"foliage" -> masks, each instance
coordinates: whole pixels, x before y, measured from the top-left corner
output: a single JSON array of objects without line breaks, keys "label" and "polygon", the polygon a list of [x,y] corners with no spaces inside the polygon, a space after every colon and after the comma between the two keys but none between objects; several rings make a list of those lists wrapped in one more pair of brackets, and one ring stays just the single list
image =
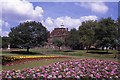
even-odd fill
[{"label": "foliage", "polygon": [[10,43],[10,41],[9,37],[2,37],[2,48],[7,48]]},{"label": "foliage", "polygon": [[60,39],[55,38],[54,40],[53,38],[53,44],[59,47],[59,51],[60,49],[60,48],[64,43],[64,41]]},{"label": "foliage", "polygon": [[43,43],[47,40],[47,36],[48,32],[46,28],[39,22],[31,21],[32,22],[27,22],[21,23],[16,27],[11,28],[11,33],[10,31],[9,36],[11,40],[10,44],[11,42],[11,45],[16,46],[18,46],[20,48],[27,48],[28,51],[29,49],[30,48],[36,46],[41,46],[45,44]]},{"label": "foliage", "polygon": [[90,46],[94,46],[95,49],[100,48],[104,49],[106,46],[106,51],[108,47],[111,49],[115,48],[116,50],[117,48],[120,49],[120,30],[119,32],[120,28],[120,18],[119,16],[117,21],[115,21],[110,17],[107,18],[103,18],[98,21],[89,20],[87,21],[82,22],[81,26],[79,26],[79,30],[71,29],[70,33],[69,31],[69,36],[67,37],[65,42],[67,46],[69,46],[73,49],[81,49],[85,48],[88,49],[93,48]]},{"label": "foliage", "polygon": [[115,25],[114,20],[113,21],[110,17],[108,18],[102,19],[99,21],[97,26],[95,30],[95,37],[97,46],[102,47],[102,48],[106,47],[107,50],[107,47],[112,47],[112,44],[115,44],[116,36],[116,29]]},{"label": "foliage", "polygon": [[[90,49],[92,45],[93,46],[96,48],[100,48],[104,49],[106,46],[106,50],[109,46],[109,48],[114,49],[112,48],[118,49],[116,48],[120,49],[120,17],[115,21],[110,17],[106,18],[103,18],[98,21],[89,20],[87,21],[82,22],[82,24],[80,25],[78,30],[74,29],[71,29],[69,32],[69,34],[65,40],[65,41],[60,40],[62,39],[56,40],[55,38],[52,43],[60,48],[64,43],[67,46],[71,47],[71,49]],[[11,29],[11,32],[9,34],[11,41],[12,42],[10,42],[12,46],[18,46],[16,47],[26,48],[27,46],[28,50],[30,47],[38,46],[41,46],[45,44],[44,42],[47,41],[48,33],[48,32],[44,26],[42,26],[42,24],[38,22],[38,23],[34,21],[35,22],[27,22],[19,24],[17,27]]]},{"label": "foliage", "polygon": [[95,34],[94,30],[96,27],[96,23],[98,22],[90,20],[88,21],[82,22],[82,24],[79,28],[79,33],[80,41],[87,49],[90,48],[91,45],[94,45],[94,34]]},{"label": "foliage", "polygon": [[120,15],[117,20],[116,26],[117,34],[117,41],[116,39],[118,50],[120,50]]},{"label": "foliage", "polygon": [[68,37],[65,39],[65,42],[66,46],[70,46],[70,48],[75,49],[80,49],[81,47],[79,40],[79,36],[78,31],[74,28],[72,30],[71,28],[71,32],[70,30]]},{"label": "foliage", "polygon": [[2,48],[2,37],[0,35],[0,48]]}]

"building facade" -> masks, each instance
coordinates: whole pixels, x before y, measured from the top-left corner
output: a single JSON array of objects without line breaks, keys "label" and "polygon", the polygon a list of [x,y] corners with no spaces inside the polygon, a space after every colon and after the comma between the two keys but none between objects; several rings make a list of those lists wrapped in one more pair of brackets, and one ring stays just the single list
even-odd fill
[{"label": "building facade", "polygon": [[[60,28],[54,28],[54,30],[50,33],[46,47],[46,48],[53,49],[58,49],[58,47],[54,45],[53,44],[53,40],[56,39],[60,39],[64,41],[65,41],[65,39],[69,34],[68,28],[62,28],[64,27]],[[66,49],[67,48],[64,44],[61,48],[62,49]],[[61,26],[63,26],[62,24]]]}]

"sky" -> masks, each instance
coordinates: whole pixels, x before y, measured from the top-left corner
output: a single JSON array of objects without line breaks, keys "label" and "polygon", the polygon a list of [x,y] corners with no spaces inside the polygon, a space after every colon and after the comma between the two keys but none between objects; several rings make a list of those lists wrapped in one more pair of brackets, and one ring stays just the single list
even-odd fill
[{"label": "sky", "polygon": [[15,27],[21,23],[27,21],[35,21],[40,22],[50,31],[57,27],[62,27],[59,25],[64,24],[64,27],[70,29],[74,28],[78,29],[78,28],[81,24],[81,22],[89,20],[100,20],[101,18],[105,18],[110,17],[115,20],[118,18],[118,3],[117,1],[111,2],[113,1],[106,2],[108,1],[104,2],[103,0],[98,0],[101,2],[96,2],[95,0],[91,2],[90,1],[88,2],[80,1],[66,2],[62,0],[61,2],[59,1],[53,2],[37,1],[19,0],[3,0],[5,1],[1,1],[0,4],[1,9],[0,10],[0,36],[8,36],[9,32],[10,32],[10,28]]}]

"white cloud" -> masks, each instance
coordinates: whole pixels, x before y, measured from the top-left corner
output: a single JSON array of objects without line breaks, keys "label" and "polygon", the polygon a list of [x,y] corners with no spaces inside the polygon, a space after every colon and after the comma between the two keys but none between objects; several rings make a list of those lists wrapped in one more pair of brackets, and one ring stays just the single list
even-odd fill
[{"label": "white cloud", "polygon": [[13,1],[9,0],[5,0],[2,2],[0,2],[0,4],[2,7],[2,13],[3,19],[7,20],[7,19],[11,20],[15,20],[16,22],[16,20],[20,21],[29,20],[40,20],[42,17],[44,11],[43,11],[42,7],[37,6],[34,8],[33,4],[25,0],[11,0]]},{"label": "white cloud", "polygon": [[81,22],[82,21],[93,20],[97,20],[97,16],[93,15],[89,15],[91,16],[84,16],[80,17]]},{"label": "white cloud", "polygon": [[[104,4],[106,3],[100,2],[81,2],[80,6],[85,8],[89,9],[94,12],[101,13],[103,14],[107,12],[109,8],[107,8],[109,7]],[[77,3],[75,3],[75,5],[80,5]]]},{"label": "white cloud", "polygon": [[54,19],[50,17],[49,17],[45,20],[46,21],[42,23],[47,27],[49,31],[51,31],[56,27],[61,27],[62,22],[64,25],[64,27],[66,27],[70,29],[74,27],[79,26],[81,23],[80,19],[74,19],[70,17],[66,16],[64,17],[59,17],[55,19]]},{"label": "white cloud", "polygon": [[49,17],[45,20],[46,24],[52,25],[53,23],[53,19],[50,17]]},{"label": "white cloud", "polygon": [[38,6],[34,7],[32,3],[31,3],[26,0],[2,0],[4,1],[0,1],[0,5],[1,9],[0,11],[0,15],[2,15],[2,19],[0,16],[0,31],[1,29],[0,34],[2,36],[8,36],[9,30],[10,32],[10,27],[11,27],[9,23],[14,23],[18,22],[16,23],[23,22],[29,20],[29,21],[33,20],[38,21],[42,21],[44,10],[42,9],[43,8]]},{"label": "white cloud", "polygon": [[0,29],[0,33],[2,31],[1,27]]},{"label": "white cloud", "polygon": [[61,27],[60,25],[63,23],[65,26],[66,27],[70,29],[75,28],[77,29],[81,24],[82,21],[91,20],[96,20],[97,18],[97,17],[93,15],[87,16],[83,16],[79,18],[74,18],[67,16],[61,17],[57,17],[59,18],[54,19],[50,17],[49,17],[43,21],[43,17],[44,9],[43,11],[42,7],[38,6],[34,7],[33,4],[25,0],[5,0],[2,2],[0,2],[0,6],[2,7],[2,12],[1,11],[0,14],[2,13],[2,15],[4,17],[2,17],[4,21],[1,20],[2,25],[0,24],[3,27],[0,30],[1,30],[0,32],[2,32],[2,34],[0,35],[4,36],[8,36],[9,31],[8,28],[8,27],[10,28],[9,22],[10,23],[12,20],[14,24],[17,21],[21,22],[29,20],[30,21],[32,21],[33,20],[42,22],[45,26],[46,27],[51,31],[52,30],[56,27]]},{"label": "white cloud", "polygon": [[61,27],[62,22],[64,25],[64,27],[69,28],[69,30],[73,28],[79,29],[78,28],[81,24],[81,22],[89,20],[97,20],[97,16],[93,15],[89,15],[91,16],[83,16],[79,18],[72,18],[68,16],[63,17],[59,17],[55,19],[54,19],[50,17],[49,17],[42,23],[49,29],[47,30],[51,31],[56,27]]},{"label": "white cloud", "polygon": [[2,36],[8,36],[9,32],[10,31],[2,31],[2,27],[0,27],[0,36],[4,37]]},{"label": "white cloud", "polygon": [[0,19],[0,27],[4,28],[3,27],[9,28],[10,26],[11,25],[7,22]]},{"label": "white cloud", "polygon": [[0,36],[3,36],[1,37],[6,36],[8,37],[9,31],[0,31]]},{"label": "white cloud", "polygon": [[[83,16],[79,18],[72,18],[68,16],[63,17],[59,17],[55,19],[54,19],[50,17],[47,18],[47,20],[46,18],[44,22],[42,22],[45,27],[50,31],[51,31],[56,27],[61,27],[62,22],[64,25],[64,27],[69,28],[69,30],[73,28],[79,29],[78,28],[81,24],[81,22],[89,20],[97,20],[97,16],[93,15],[89,15],[91,16]],[[1,28],[0,30],[1,36],[8,36],[9,30],[6,30],[10,28],[10,24],[7,22],[0,20]],[[5,30],[2,30],[3,29]]]},{"label": "white cloud", "polygon": [[8,35],[10,28],[10,24],[7,22],[0,19],[0,36],[8,36]]}]

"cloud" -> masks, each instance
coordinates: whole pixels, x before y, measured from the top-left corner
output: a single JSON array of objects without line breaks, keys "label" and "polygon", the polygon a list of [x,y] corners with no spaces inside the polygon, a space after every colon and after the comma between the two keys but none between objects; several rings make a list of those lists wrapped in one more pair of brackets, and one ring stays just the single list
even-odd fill
[{"label": "cloud", "polygon": [[[64,25],[64,27],[69,28],[69,30],[73,28],[79,29],[78,28],[81,24],[81,22],[89,20],[97,20],[97,16],[93,15],[88,15],[90,16],[83,16],[79,18],[74,18],[67,16],[61,17],[57,17],[59,18],[54,19],[50,17],[46,18],[44,22],[42,22],[43,25],[50,31],[51,31],[56,27],[61,27],[62,22]],[[4,21],[0,20],[0,24],[3,24],[1,25],[2,27],[2,29],[0,29],[1,35],[2,36],[8,36],[10,25],[9,23]]]},{"label": "cloud", "polygon": [[[2,0],[4,1],[0,1],[0,5],[1,9],[0,10],[0,35],[3,36],[8,36],[9,31],[10,33],[10,29],[11,25],[8,23],[15,24],[13,23],[18,23],[26,21],[30,20],[29,21],[33,20],[38,21],[42,21],[43,17],[44,9],[43,11],[42,7],[37,6],[35,8],[32,3],[31,3],[26,0]],[[2,14],[2,18],[1,16]]]},{"label": "cloud", "polygon": [[2,36],[2,28],[0,26],[0,36]]},{"label": "cloud", "polygon": [[91,16],[83,16],[79,18],[72,18],[68,16],[63,17],[59,17],[55,19],[54,19],[50,17],[49,17],[43,22],[44,26],[46,26],[49,31],[51,31],[56,27],[61,27],[62,22],[64,25],[64,27],[69,28],[69,30],[73,28],[79,29],[78,28],[81,24],[81,22],[89,20],[97,20],[97,16],[93,15],[89,15]]},{"label": "cloud", "polygon": [[47,27],[49,31],[51,31],[56,27],[61,27],[62,22],[64,25],[64,27],[66,27],[70,29],[74,27],[79,26],[81,24],[80,19],[74,19],[70,17],[66,16],[64,17],[59,17],[55,19],[54,19],[50,17],[49,17],[45,20],[46,21],[42,23]]},{"label": "cloud", "polygon": [[8,36],[9,30],[10,32],[10,24],[7,22],[0,19],[0,36]]},{"label": "cloud", "polygon": [[97,16],[93,15],[89,15],[91,16],[84,16],[80,17],[81,22],[82,21],[93,20],[97,20]]},{"label": "cloud", "polygon": [[5,0],[2,2],[0,2],[0,4],[2,7],[2,15],[4,20],[18,21],[31,20],[40,20],[43,16],[43,12],[44,12],[42,8],[42,7],[37,6],[35,7],[34,8],[33,4],[25,0],[11,0],[13,1],[9,0]]},{"label": "cloud", "polygon": [[94,12],[103,14],[107,12],[109,10],[108,6],[104,5],[106,4],[102,2],[82,2],[79,4],[80,3],[75,3],[75,5],[81,5],[79,6],[83,7],[87,9],[89,9]]},{"label": "cloud", "polygon": [[0,31],[0,36],[3,36],[1,37],[6,36],[8,37],[9,31]]},{"label": "cloud", "polygon": [[9,32],[10,31],[2,31],[2,28],[0,26],[0,36],[4,37],[2,36],[8,36]]},{"label": "cloud", "polygon": [[43,15],[44,11],[42,7],[38,6],[34,7],[33,4],[25,0],[5,0],[2,2],[0,2],[0,6],[2,7],[2,12],[1,11],[0,14],[2,13],[2,19],[1,21],[0,19],[0,23],[2,23],[1,27],[2,26],[1,30],[2,34],[0,35],[5,36],[7,36],[10,30],[11,25],[10,27],[9,22],[12,26],[14,23],[18,24],[16,23],[27,21],[31,21],[33,20],[42,22],[49,31],[51,31],[56,27],[61,27],[62,22],[63,23],[65,27],[69,28],[70,29],[74,28],[78,29],[78,28],[81,24],[82,21],[91,20],[95,20],[98,18],[94,15],[87,16],[83,16],[79,18],[74,18],[67,16],[60,17],[54,18],[49,17],[47,18],[43,21]]},{"label": "cloud", "polygon": [[9,28],[10,26],[11,25],[7,22],[0,19],[0,27],[4,27]]}]

